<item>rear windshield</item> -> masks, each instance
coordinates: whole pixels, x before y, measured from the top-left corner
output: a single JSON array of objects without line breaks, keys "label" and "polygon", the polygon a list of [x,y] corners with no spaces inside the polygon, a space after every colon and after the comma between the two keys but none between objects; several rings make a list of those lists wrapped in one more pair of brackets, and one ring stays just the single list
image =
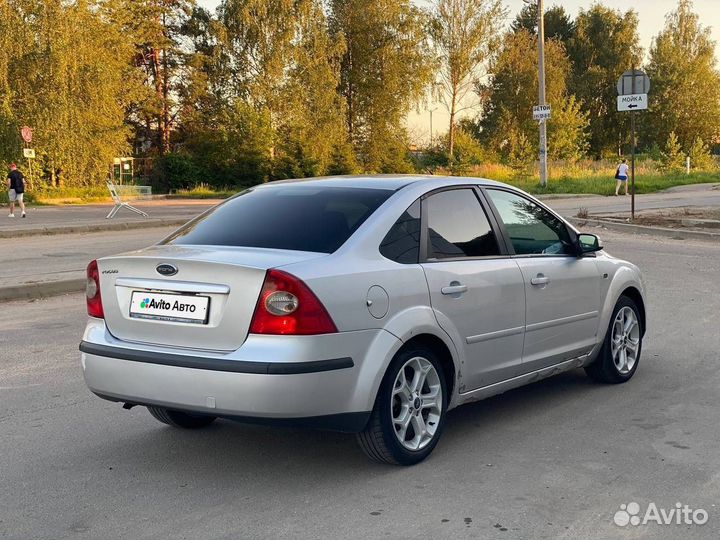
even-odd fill
[{"label": "rear windshield", "polygon": [[369,216],[394,193],[390,190],[377,189],[281,185],[283,186],[247,190],[215,208],[207,214],[185,226],[165,240],[165,244],[184,244],[271,248],[314,252],[331,253],[338,249]]}]

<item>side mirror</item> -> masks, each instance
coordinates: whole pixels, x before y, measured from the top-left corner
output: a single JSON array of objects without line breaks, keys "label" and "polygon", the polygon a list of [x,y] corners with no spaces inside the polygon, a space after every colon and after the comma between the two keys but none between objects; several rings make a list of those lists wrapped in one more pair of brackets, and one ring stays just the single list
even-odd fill
[{"label": "side mirror", "polygon": [[600,241],[599,237],[593,234],[586,233],[578,234],[578,246],[580,255],[597,252],[603,249],[603,247]]}]

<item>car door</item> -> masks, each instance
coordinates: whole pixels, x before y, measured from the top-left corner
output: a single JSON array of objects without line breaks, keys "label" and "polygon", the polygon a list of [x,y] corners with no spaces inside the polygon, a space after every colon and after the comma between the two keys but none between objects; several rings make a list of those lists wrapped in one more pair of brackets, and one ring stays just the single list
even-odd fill
[{"label": "car door", "polygon": [[488,188],[483,191],[492,203],[506,240],[514,253],[513,257],[523,274],[526,298],[526,316],[522,366],[523,374],[588,353],[595,344],[598,325],[601,279],[594,256],[577,257],[574,234],[557,216],[533,201],[515,192],[497,188]]},{"label": "car door", "polygon": [[443,190],[428,195],[422,200],[421,262],[429,287],[431,303],[439,324],[464,351],[465,363],[462,367],[463,393],[516,376],[521,364],[525,311],[524,284],[522,275],[517,265],[508,255],[503,244],[499,242],[498,233],[481,204],[478,192],[470,186]]}]

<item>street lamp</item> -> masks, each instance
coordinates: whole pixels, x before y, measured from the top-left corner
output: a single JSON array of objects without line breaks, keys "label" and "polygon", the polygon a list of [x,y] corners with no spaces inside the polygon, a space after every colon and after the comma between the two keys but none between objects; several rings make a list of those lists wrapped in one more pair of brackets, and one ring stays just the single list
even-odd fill
[{"label": "street lamp", "polygon": [[[527,4],[536,4],[538,9],[538,46],[539,68],[539,105],[546,106],[545,80],[544,27],[544,0],[522,0]],[[539,144],[540,178],[542,187],[547,186],[547,178],[548,174],[547,163],[547,128],[545,119],[540,119],[539,124],[540,139]]]}]

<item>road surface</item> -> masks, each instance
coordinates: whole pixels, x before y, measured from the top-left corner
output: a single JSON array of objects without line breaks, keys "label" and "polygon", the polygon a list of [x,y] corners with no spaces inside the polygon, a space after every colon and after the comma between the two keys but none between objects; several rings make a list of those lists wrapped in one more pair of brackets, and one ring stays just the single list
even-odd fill
[{"label": "road surface", "polygon": [[[17,540],[106,539],[474,539],[621,539],[625,538],[696,539],[716,538],[720,522],[720,398],[718,314],[720,310],[720,245],[631,236],[604,233],[609,252],[636,261],[646,273],[649,290],[649,332],[638,373],[630,383],[611,387],[592,383],[578,370],[450,412],[444,437],[428,461],[411,468],[381,466],[367,461],[350,435],[244,425],[220,421],[203,431],[183,432],[160,424],[139,406],[128,412],[89,393],[82,380],[77,349],[85,319],[82,293],[31,302],[5,303],[0,315],[0,538]],[[613,514],[630,502],[670,509],[678,502],[708,511],[710,521],[703,526],[649,524],[622,528],[613,523]]]}]

